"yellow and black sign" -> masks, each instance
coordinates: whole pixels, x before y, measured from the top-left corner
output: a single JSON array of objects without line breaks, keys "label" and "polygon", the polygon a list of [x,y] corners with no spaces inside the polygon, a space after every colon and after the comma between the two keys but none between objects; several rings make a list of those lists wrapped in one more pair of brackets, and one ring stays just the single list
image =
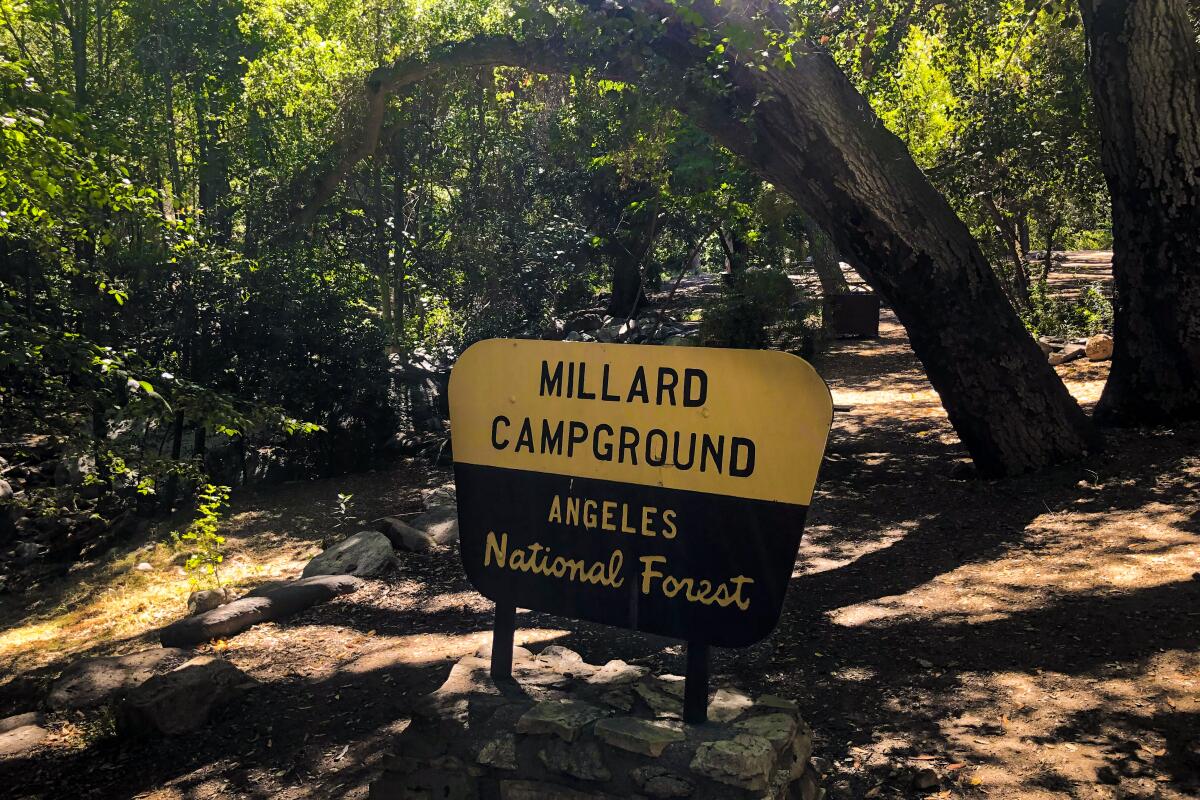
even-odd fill
[{"label": "yellow and black sign", "polygon": [[779,352],[494,340],[476,344],[463,355],[451,373],[450,400],[462,554],[468,576],[484,595],[501,603],[727,647],[746,646],[766,636],[778,621],[832,419],[832,401],[824,382],[804,360]]}]

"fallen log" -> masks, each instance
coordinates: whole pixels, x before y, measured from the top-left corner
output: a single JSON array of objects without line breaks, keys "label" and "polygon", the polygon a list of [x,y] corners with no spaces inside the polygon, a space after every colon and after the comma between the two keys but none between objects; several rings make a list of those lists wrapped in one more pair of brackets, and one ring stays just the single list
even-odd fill
[{"label": "fallen log", "polygon": [[235,635],[259,623],[277,621],[337,596],[355,591],[362,583],[361,579],[348,575],[318,576],[261,587],[245,597],[207,612],[188,617],[165,627],[158,634],[163,647],[190,647],[205,642]]}]

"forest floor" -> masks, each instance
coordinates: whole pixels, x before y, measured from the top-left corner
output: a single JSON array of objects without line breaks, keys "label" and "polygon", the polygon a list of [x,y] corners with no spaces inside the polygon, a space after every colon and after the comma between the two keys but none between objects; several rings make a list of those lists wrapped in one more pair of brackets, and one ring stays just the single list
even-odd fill
[{"label": "forest floor", "polygon": [[[795,698],[818,736],[816,754],[827,763],[829,796],[838,800],[881,797],[1180,800],[1200,796],[1200,427],[1108,433],[1105,449],[1076,465],[1021,479],[985,482],[971,477],[960,445],[894,318],[886,314],[880,340],[836,342],[816,363],[847,412],[838,415],[782,621],[768,641],[744,651],[715,651],[712,682]],[[264,624],[214,648],[263,684],[198,735],[136,743],[113,735],[111,721],[94,716],[52,716],[53,737],[31,756],[0,762],[0,784],[12,798],[359,798],[406,723],[414,700],[441,684],[454,661],[488,640],[492,606],[468,586],[455,551],[405,556],[397,574],[279,624]],[[0,615],[0,714],[29,710],[28,693],[77,657],[154,647],[153,628],[180,616],[187,587],[163,549],[151,547],[119,556]],[[298,572],[329,531],[337,493],[353,494],[353,512],[363,520],[420,509],[419,488],[447,482],[450,473],[413,462],[393,470],[239,492],[228,523],[230,573],[242,586]],[[566,645],[595,663],[617,658],[667,671],[682,672],[682,649],[677,642],[530,613],[519,616],[518,640],[535,650],[548,643]],[[1088,407],[1099,397],[1108,365],[1075,362],[1058,368],[1073,393]],[[934,768],[942,782],[924,793],[911,788],[913,773]],[[149,559],[157,570],[134,575],[133,563]]]}]

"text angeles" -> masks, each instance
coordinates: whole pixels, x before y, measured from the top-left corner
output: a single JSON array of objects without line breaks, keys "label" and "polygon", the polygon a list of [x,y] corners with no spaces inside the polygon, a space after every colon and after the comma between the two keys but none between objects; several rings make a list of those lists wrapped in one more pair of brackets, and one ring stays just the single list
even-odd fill
[{"label": "text angeles", "polygon": [[[755,472],[755,441],[739,436],[653,428],[643,430],[629,425],[588,424],[577,420],[524,418],[516,420],[497,414],[491,423],[491,445],[496,451],[593,459],[599,462],[662,467],[747,478]],[[666,366],[648,372],[640,366],[622,382],[613,375],[609,364],[603,364],[599,376],[589,377],[586,363],[558,362],[554,365],[542,361],[538,396],[588,401],[693,408],[703,408],[708,396],[708,375],[701,369],[685,369],[682,374]]]}]

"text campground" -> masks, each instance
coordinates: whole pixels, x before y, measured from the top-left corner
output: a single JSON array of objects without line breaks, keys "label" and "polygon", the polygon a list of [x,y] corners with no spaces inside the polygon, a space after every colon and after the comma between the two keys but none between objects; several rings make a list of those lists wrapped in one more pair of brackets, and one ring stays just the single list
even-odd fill
[{"label": "text campground", "polygon": [[[578,420],[527,417],[513,418],[497,414],[491,423],[491,445],[495,450],[534,455],[554,455],[636,466],[644,465],[741,477],[751,477],[755,468],[755,443],[747,437],[657,428],[641,429],[630,425],[589,424]],[[701,369],[687,369],[681,373],[665,366],[649,374],[640,366],[624,381],[617,381],[606,363],[590,387],[586,363],[542,361],[539,396],[609,403],[631,403],[656,406],[704,407],[708,391],[708,375]]]}]

